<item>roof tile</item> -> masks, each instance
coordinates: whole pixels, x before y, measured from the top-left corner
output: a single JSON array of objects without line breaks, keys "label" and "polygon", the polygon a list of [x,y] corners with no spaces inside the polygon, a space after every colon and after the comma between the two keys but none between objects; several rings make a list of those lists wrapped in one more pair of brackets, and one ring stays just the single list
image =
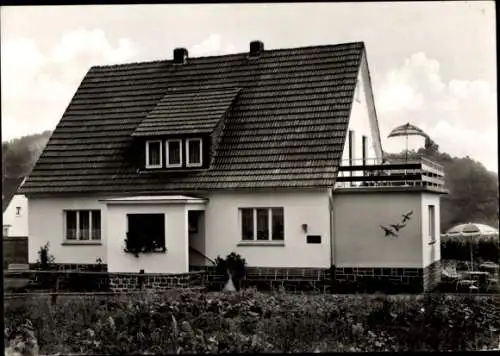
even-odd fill
[{"label": "roof tile", "polygon": [[[345,141],[353,95],[364,50],[363,42],[337,45],[319,46],[264,51],[258,59],[248,59],[246,53],[188,59],[187,65],[177,66],[169,60],[96,67],[92,67],[84,78],[35,167],[22,189],[26,194],[47,193],[103,193],[164,194],[170,192],[190,192],[222,189],[305,188],[333,186]],[[130,155],[133,150],[133,136],[187,132],[211,132],[224,116],[224,127],[210,169],[185,172],[138,172]]]}]

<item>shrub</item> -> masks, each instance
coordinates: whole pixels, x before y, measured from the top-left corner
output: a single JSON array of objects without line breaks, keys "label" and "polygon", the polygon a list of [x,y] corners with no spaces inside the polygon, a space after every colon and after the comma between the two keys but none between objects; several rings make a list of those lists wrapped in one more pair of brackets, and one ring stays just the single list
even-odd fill
[{"label": "shrub", "polygon": [[246,263],[245,259],[238,254],[232,252],[223,259],[219,256],[215,259],[215,275],[220,276],[224,276],[223,279],[224,283],[229,280],[229,274],[231,275],[234,285],[238,291],[241,287],[241,283],[244,278],[246,274]]},{"label": "shrub", "polygon": [[48,242],[43,246],[41,246],[38,252],[38,256],[37,264],[40,270],[50,270],[53,265],[55,261],[54,255],[50,254],[49,247],[49,242]]}]

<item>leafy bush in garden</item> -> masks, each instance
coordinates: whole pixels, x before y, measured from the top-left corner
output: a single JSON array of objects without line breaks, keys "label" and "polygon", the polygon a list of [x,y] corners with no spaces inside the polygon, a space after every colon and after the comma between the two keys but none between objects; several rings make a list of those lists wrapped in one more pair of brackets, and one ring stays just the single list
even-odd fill
[{"label": "leafy bush in garden", "polygon": [[5,311],[6,326],[11,330],[29,318],[33,324],[42,354],[57,353],[117,354],[132,353],[164,354],[169,353],[217,353],[353,351],[423,351],[474,350],[498,346],[498,331],[500,327],[499,311],[496,307],[498,300],[493,297],[467,298],[463,297],[375,296],[321,295],[294,295],[283,293],[260,293],[253,290],[244,290],[234,293],[202,293],[191,291],[171,291],[160,294],[147,293],[141,296],[91,297],[59,297],[57,305],[50,306],[49,298],[28,297],[23,301],[7,301]]},{"label": "leafy bush in garden", "polygon": [[23,324],[18,326],[13,329],[6,328],[4,333],[5,349],[5,356],[37,356],[39,352],[39,348],[36,337],[35,338],[33,327],[30,321],[28,320]]},{"label": "leafy bush in garden", "polygon": [[53,266],[55,259],[53,255],[49,252],[49,243],[48,241],[45,245],[41,246],[38,252],[38,256],[37,264],[40,270],[50,270]]},{"label": "leafy bush in garden", "polygon": [[228,281],[230,274],[234,284],[237,290],[239,290],[241,286],[241,282],[245,276],[246,270],[246,263],[245,259],[238,254],[232,252],[223,259],[219,256],[215,260],[215,275],[219,276],[223,276],[224,283]]}]

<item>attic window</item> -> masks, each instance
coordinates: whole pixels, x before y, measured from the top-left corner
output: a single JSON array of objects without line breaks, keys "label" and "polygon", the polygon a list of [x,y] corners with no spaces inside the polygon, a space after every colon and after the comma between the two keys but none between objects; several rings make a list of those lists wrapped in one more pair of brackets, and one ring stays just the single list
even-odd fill
[{"label": "attic window", "polygon": [[158,140],[154,141],[146,141],[146,168],[161,168],[162,166],[162,141]]},{"label": "attic window", "polygon": [[169,168],[181,167],[182,165],[182,141],[180,140],[167,140],[166,143],[166,166]]},{"label": "attic window", "polygon": [[198,167],[202,166],[202,140],[198,138],[194,139],[187,139],[186,142],[186,154],[187,158],[186,165],[189,167]]}]

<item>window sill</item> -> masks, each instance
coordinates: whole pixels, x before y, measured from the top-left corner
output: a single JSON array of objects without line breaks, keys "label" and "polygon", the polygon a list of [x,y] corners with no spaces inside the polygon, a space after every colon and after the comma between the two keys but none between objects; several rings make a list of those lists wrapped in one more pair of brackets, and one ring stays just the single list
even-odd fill
[{"label": "window sill", "polygon": [[253,241],[247,240],[249,241],[241,241],[236,245],[239,246],[270,246],[283,247],[285,246],[285,242],[283,240],[277,241]]},{"label": "window sill", "polygon": [[102,245],[102,242],[97,240],[67,240],[63,242],[62,243],[63,246],[76,245],[86,245],[97,246]]},{"label": "window sill", "polygon": [[202,172],[208,170],[202,166],[200,167],[192,167],[194,168],[187,167],[171,168],[143,169],[139,169],[138,172],[139,174],[156,173],[185,173]]}]

